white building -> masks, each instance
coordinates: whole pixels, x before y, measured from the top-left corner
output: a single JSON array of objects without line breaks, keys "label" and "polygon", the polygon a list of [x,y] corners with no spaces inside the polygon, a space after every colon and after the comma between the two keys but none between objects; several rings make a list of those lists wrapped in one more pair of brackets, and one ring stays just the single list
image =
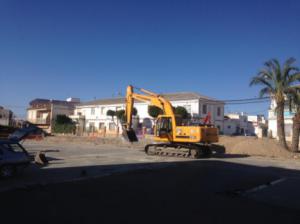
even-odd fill
[{"label": "white building", "polygon": [[231,135],[235,134],[239,135],[250,134],[254,133],[254,129],[248,121],[247,115],[246,115],[242,113],[229,113],[231,114],[226,114],[224,120],[224,134],[227,135]]},{"label": "white building", "polygon": [[12,120],[12,112],[10,110],[3,108],[5,107],[0,106],[0,125],[7,126],[9,126],[11,124]]},{"label": "white building", "polygon": [[[79,120],[84,121],[84,127],[85,131],[95,131],[103,129],[105,127],[108,131],[112,131],[116,129],[116,121],[112,121],[111,118],[106,116],[106,112],[109,110],[117,111],[125,108],[125,98],[113,98],[109,99],[101,99],[88,102],[77,105],[74,114],[71,118],[78,121]],[[169,100],[173,106],[184,106],[194,119],[201,119],[207,116],[210,111],[211,114],[211,122],[223,132],[224,107],[224,103],[220,101],[201,95],[197,93],[187,92],[180,92],[178,93],[163,94],[163,96]],[[146,124],[146,126],[152,126],[152,120],[148,114],[148,104],[143,102],[136,101],[134,107],[137,109],[138,113],[137,115],[140,123]]]},{"label": "white building", "polygon": [[254,133],[259,137],[262,137],[267,135],[267,127],[268,125],[264,115],[248,115],[247,118],[248,118],[248,122],[251,122],[254,129]]},{"label": "white building", "polygon": [[263,132],[263,126],[266,125],[266,121],[263,115],[249,115],[242,113],[230,113],[225,115],[224,122],[224,134],[227,135],[257,135],[258,137],[262,137],[264,133]]},{"label": "white building", "polygon": [[[270,107],[268,111],[268,135],[274,138],[278,138],[277,133],[277,118],[275,108],[276,110],[276,103],[274,99],[272,99],[271,102]],[[289,108],[288,103],[286,103],[284,111],[285,130],[286,138],[287,141],[291,141],[292,135],[293,116],[294,116],[295,113],[293,111],[291,112]]]},{"label": "white building", "polygon": [[29,103],[29,107],[27,110],[27,121],[36,125],[41,128],[45,130],[46,132],[51,133],[53,122],[56,118],[57,115],[66,115],[68,116],[73,114],[74,113],[75,105],[79,103],[81,101],[77,98],[69,98],[65,101],[61,100],[39,99],[35,99]]}]

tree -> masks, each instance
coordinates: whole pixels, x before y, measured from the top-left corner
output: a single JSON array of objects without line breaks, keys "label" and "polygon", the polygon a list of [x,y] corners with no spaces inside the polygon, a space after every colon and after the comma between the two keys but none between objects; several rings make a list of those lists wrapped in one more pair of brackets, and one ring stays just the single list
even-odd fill
[{"label": "tree", "polygon": [[107,116],[111,116],[112,120],[114,120],[114,116],[116,116],[116,111],[110,110],[108,110],[106,114]]},{"label": "tree", "polygon": [[57,115],[55,121],[54,120],[53,131],[55,133],[73,133],[75,130],[75,125],[73,121],[68,116],[64,115]]},{"label": "tree", "polygon": [[121,123],[125,122],[126,118],[125,120],[125,110],[124,109],[116,111],[116,115],[117,119],[121,121]]},{"label": "tree", "polygon": [[136,108],[134,106],[132,114],[134,116],[138,115],[136,114],[138,113]]},{"label": "tree", "polygon": [[148,105],[148,113],[151,117],[156,118],[159,116],[157,115],[163,114],[162,108],[161,110],[159,107],[150,105],[149,107]]},{"label": "tree", "polygon": [[265,63],[265,67],[259,71],[257,75],[253,77],[250,83],[250,86],[259,85],[263,86],[259,93],[260,97],[268,95],[276,101],[277,127],[277,133],[279,140],[280,145],[287,149],[287,145],[285,135],[284,116],[285,94],[289,89],[293,88],[292,86],[296,81],[300,79],[300,75],[297,68],[291,65],[295,62],[295,58],[290,58],[283,64],[285,65],[281,66],[278,60],[274,59],[270,60]]},{"label": "tree", "polygon": [[289,103],[290,112],[295,112],[295,114],[293,118],[293,127],[292,138],[291,151],[296,152],[298,151],[299,145],[300,126],[300,87],[294,87],[294,88],[289,90],[289,92],[287,92],[287,95]]},{"label": "tree", "polygon": [[55,121],[57,124],[71,124],[73,123],[72,119],[65,115],[57,115]]},{"label": "tree", "polygon": [[[119,110],[115,112],[115,115],[120,122],[121,120],[121,124],[122,123],[126,121],[125,113],[125,110],[123,109],[121,110]],[[132,115],[135,116],[137,115],[137,109],[135,108],[133,108]]]},{"label": "tree", "polygon": [[189,113],[187,112],[186,108],[181,106],[177,106],[174,111],[175,111],[175,114],[181,116],[182,119],[187,119],[189,117]]}]

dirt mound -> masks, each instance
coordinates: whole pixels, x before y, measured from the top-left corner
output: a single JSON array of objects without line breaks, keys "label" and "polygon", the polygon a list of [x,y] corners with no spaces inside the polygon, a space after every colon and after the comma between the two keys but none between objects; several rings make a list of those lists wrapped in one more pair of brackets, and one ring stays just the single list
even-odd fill
[{"label": "dirt mound", "polygon": [[226,153],[233,154],[242,154],[260,156],[275,157],[292,158],[297,157],[297,155],[286,150],[280,146],[276,140],[267,138],[259,139],[255,137],[251,137],[233,136],[235,137],[227,136],[222,136],[221,135],[219,144],[225,145],[226,149]]}]

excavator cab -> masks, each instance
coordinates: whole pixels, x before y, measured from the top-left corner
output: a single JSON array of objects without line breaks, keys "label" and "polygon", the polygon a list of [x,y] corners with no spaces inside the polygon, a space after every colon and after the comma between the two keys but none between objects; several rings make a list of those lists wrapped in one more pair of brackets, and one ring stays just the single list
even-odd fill
[{"label": "excavator cab", "polygon": [[156,122],[154,133],[155,136],[163,140],[164,139],[170,141],[172,137],[172,130],[173,132],[172,125],[172,117],[164,116],[159,116]]}]

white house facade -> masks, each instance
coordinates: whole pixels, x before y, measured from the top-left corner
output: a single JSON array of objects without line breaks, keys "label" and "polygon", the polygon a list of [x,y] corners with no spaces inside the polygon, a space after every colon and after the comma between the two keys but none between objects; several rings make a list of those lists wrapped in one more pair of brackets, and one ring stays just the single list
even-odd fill
[{"label": "white house facade", "polygon": [[54,120],[55,120],[57,115],[64,115],[68,116],[74,113],[75,105],[79,103],[81,99],[75,98],[68,98],[68,99],[64,101],[60,100],[40,99],[36,99],[32,100],[29,104],[29,106],[27,109],[27,118],[26,120],[31,123],[36,125],[41,128],[45,131],[49,133],[51,133]]},{"label": "white house facade", "polygon": [[[84,126],[84,131],[86,132],[97,131],[105,128],[109,131],[112,131],[116,129],[118,125],[118,121],[114,120],[106,115],[107,111],[110,110],[117,111],[125,108],[125,98],[112,98],[110,99],[101,99],[79,104],[75,108],[74,115],[70,117],[74,120],[80,121]],[[197,119],[199,120],[205,117],[210,113],[212,123],[222,131],[223,131],[224,107],[224,102],[207,97],[201,95],[197,93],[185,92],[165,94],[162,95],[169,100],[174,107],[179,106],[183,106],[191,115],[193,119]],[[136,101],[134,106],[137,110],[137,115],[139,123],[148,128],[152,127],[153,123],[153,119],[149,116],[148,111],[148,104],[140,101]]]},{"label": "white house facade", "polygon": [[242,113],[230,113],[225,115],[224,122],[224,134],[227,135],[254,135],[254,134],[259,137],[262,137],[264,133],[263,132],[263,128],[266,124],[266,121],[263,115],[249,115]]},{"label": "white house facade", "polygon": [[[274,99],[272,99],[271,102],[270,107],[268,111],[268,135],[274,138],[278,138],[277,131],[277,126],[276,107],[276,103]],[[291,142],[292,134],[293,117],[295,113],[292,110],[291,112],[287,103],[286,103],[284,111],[285,130],[286,140]]]}]

